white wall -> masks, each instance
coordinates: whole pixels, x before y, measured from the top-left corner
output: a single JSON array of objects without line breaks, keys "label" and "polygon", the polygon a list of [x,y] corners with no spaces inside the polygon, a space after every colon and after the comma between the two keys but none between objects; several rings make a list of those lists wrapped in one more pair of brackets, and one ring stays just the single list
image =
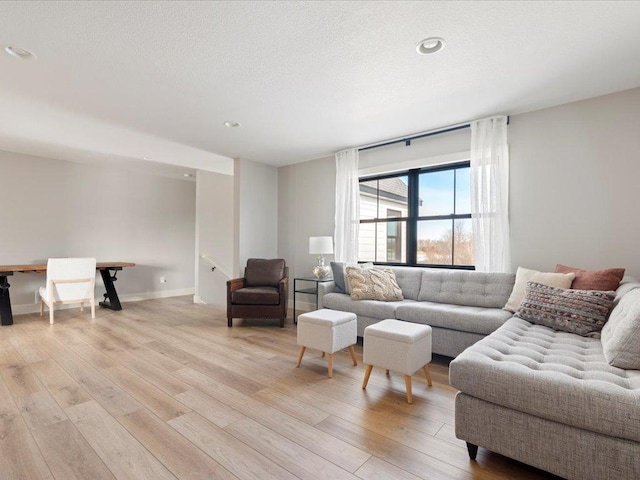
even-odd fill
[{"label": "white wall", "polygon": [[[2,205],[0,209],[0,264],[22,264],[45,263],[49,256],[94,256],[100,261],[133,261],[138,265],[118,273],[117,289],[122,300],[193,293],[194,278],[195,181],[175,179],[100,166],[73,163],[0,151],[0,184],[2,188]],[[44,282],[44,276],[36,274],[15,274],[10,280],[10,292],[14,313],[22,313],[36,309],[35,292]],[[96,294],[100,298],[104,292],[98,275]],[[160,276],[166,277],[167,283],[160,284]]]},{"label": "white wall", "polygon": [[589,269],[625,267],[630,274],[640,278],[640,224],[638,217],[640,202],[640,88],[511,117],[508,134],[510,147],[510,210],[512,245],[512,266],[521,266],[552,271],[557,263]]},{"label": "white wall", "polygon": [[[197,171],[196,204],[196,272],[195,301],[215,305],[226,306],[226,282],[233,274],[233,197],[234,180],[232,176],[202,171]],[[216,268],[213,272],[211,264],[201,257],[205,255],[211,257],[215,260]]]},{"label": "white wall", "polygon": [[235,159],[234,164],[234,264],[234,275],[243,274],[245,265],[248,258],[276,258],[278,254],[277,242],[278,232],[278,168],[243,159]]}]

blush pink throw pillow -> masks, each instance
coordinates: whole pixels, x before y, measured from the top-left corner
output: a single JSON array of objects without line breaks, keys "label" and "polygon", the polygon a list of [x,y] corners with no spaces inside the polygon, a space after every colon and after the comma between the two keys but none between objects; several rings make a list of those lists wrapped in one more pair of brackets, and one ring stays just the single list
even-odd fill
[{"label": "blush pink throw pillow", "polygon": [[625,273],[625,268],[617,268],[602,270],[589,271],[577,268],[556,264],[556,273],[575,273],[575,277],[570,289],[609,291],[615,291],[618,287]]}]

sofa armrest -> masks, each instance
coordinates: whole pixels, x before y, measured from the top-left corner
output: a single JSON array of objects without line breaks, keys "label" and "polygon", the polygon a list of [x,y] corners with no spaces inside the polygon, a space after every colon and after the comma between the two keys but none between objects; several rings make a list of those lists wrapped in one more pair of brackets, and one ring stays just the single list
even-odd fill
[{"label": "sofa armrest", "polygon": [[319,308],[323,308],[323,295],[334,292],[335,288],[335,284],[334,280],[329,282],[324,282],[318,283],[318,304]]},{"label": "sofa armrest", "polygon": [[235,278],[237,279],[232,279],[227,281],[227,291],[230,292],[244,288],[245,283],[245,279],[243,278]]}]

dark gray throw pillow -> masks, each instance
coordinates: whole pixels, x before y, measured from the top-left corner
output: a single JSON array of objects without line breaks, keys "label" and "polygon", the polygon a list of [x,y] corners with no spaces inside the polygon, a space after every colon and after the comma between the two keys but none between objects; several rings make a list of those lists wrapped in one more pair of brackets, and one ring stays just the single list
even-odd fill
[{"label": "dark gray throw pillow", "polygon": [[515,315],[532,323],[543,325],[556,330],[577,334],[582,336],[599,337],[600,333],[608,318],[616,293],[612,291],[580,290],[563,289],[529,281],[526,286],[526,294]]},{"label": "dark gray throw pillow", "polygon": [[343,262],[336,262],[332,261],[330,264],[332,270],[334,282],[335,283],[334,292],[339,293],[346,293],[345,280],[345,266]]}]

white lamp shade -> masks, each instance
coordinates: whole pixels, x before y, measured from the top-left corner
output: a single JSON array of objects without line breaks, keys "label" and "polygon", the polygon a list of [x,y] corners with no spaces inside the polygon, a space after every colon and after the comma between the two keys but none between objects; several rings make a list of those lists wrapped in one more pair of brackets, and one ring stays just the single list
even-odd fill
[{"label": "white lamp shade", "polygon": [[309,237],[309,253],[322,255],[323,254],[333,254],[333,238],[330,236],[324,236],[320,237]]}]

